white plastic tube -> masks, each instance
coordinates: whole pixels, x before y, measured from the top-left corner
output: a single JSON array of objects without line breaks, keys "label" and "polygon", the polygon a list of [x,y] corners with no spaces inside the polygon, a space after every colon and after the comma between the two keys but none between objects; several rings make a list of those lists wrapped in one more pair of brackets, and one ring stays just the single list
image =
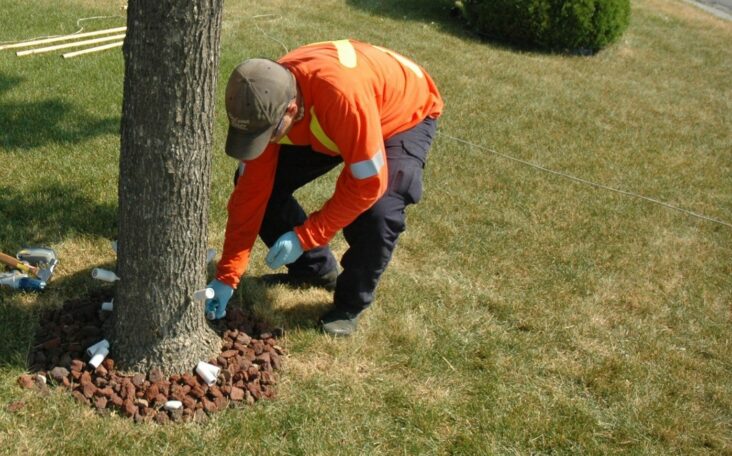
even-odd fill
[{"label": "white plastic tube", "polygon": [[201,361],[196,365],[196,371],[206,384],[210,386],[216,383],[220,369],[220,368],[211,364]]},{"label": "white plastic tube", "polygon": [[164,408],[169,411],[181,409],[183,405],[181,401],[173,400],[169,400],[171,401],[167,401],[164,405]]},{"label": "white plastic tube", "polygon": [[92,278],[108,282],[114,282],[120,279],[114,272],[107,270],[99,268],[94,268],[91,272]]},{"label": "white plastic tube", "polygon": [[113,309],[113,299],[109,302],[103,302],[101,305],[101,310],[103,311],[107,311],[111,312]]},{"label": "white plastic tube", "polygon": [[207,250],[207,257],[206,262],[207,264],[211,262],[215,257],[217,252],[216,249],[212,248],[211,248]]},{"label": "white plastic tube", "polygon": [[99,366],[109,353],[108,347],[101,347],[96,351],[94,355],[88,363],[95,369],[99,367]]},{"label": "white plastic tube", "polygon": [[105,348],[108,349],[110,345],[108,341],[109,340],[103,339],[96,343],[86,349],[86,352],[88,356],[93,357],[101,348]]},{"label": "white plastic tube", "polygon": [[110,242],[110,244],[112,249],[115,253],[116,255],[117,251],[117,240],[114,240]]},{"label": "white plastic tube", "polygon": [[212,299],[215,295],[214,289],[210,288],[206,288],[204,289],[198,290],[193,293],[193,299],[196,301],[204,301],[208,299]]}]

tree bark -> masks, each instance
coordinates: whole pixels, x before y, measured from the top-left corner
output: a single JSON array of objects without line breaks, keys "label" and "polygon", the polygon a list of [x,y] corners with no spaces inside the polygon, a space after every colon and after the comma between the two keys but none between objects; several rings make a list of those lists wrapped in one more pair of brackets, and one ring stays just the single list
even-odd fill
[{"label": "tree bark", "polygon": [[203,304],[192,300],[193,291],[206,287],[206,254],[216,79],[218,74],[220,34],[223,0],[130,0],[128,6],[128,29],[123,49],[125,69],[120,158],[117,273],[121,280],[117,282],[111,350],[119,367],[128,371],[146,372],[155,367],[166,373],[190,371],[199,360],[207,360],[220,349],[220,340],[204,318]]}]

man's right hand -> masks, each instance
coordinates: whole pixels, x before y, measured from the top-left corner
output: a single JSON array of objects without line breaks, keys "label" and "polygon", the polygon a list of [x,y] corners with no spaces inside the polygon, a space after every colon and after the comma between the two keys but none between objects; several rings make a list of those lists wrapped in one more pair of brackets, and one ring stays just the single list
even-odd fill
[{"label": "man's right hand", "polygon": [[233,295],[234,289],[228,285],[215,279],[206,286],[214,290],[214,297],[206,301],[205,310],[206,318],[210,320],[221,319],[226,315],[226,309],[228,302]]}]

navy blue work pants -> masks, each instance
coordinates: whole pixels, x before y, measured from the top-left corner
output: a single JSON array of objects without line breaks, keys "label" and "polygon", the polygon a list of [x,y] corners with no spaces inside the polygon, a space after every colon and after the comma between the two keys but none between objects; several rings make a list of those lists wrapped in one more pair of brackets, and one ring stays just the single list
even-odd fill
[{"label": "navy blue work pants", "polygon": [[[399,236],[405,230],[405,208],[420,201],[422,193],[423,170],[436,130],[436,120],[428,118],[409,130],[395,135],[385,140],[389,179],[386,192],[374,205],[342,230],[349,247],[341,259],[342,271],[338,277],[333,303],[338,308],[356,313],[362,311],[371,304],[378,281],[390,260]],[[259,234],[264,243],[269,247],[283,234],[302,224],[308,216],[293,195],[296,190],[342,163],[342,159],[315,152],[308,146],[290,146],[281,146],[273,189]],[[288,266],[290,274],[298,276],[309,275],[322,275],[336,268],[336,261],[328,246],[308,250],[296,261]]]}]

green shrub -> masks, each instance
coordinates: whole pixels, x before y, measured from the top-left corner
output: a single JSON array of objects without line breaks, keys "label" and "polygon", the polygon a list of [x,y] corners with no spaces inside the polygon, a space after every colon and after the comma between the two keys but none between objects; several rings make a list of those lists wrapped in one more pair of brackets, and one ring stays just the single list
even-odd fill
[{"label": "green shrub", "polygon": [[468,21],[481,33],[493,38],[521,45],[535,46],[551,49],[594,52],[608,45],[621,35],[629,23],[630,11],[630,0],[463,0],[462,5],[463,13]]}]

